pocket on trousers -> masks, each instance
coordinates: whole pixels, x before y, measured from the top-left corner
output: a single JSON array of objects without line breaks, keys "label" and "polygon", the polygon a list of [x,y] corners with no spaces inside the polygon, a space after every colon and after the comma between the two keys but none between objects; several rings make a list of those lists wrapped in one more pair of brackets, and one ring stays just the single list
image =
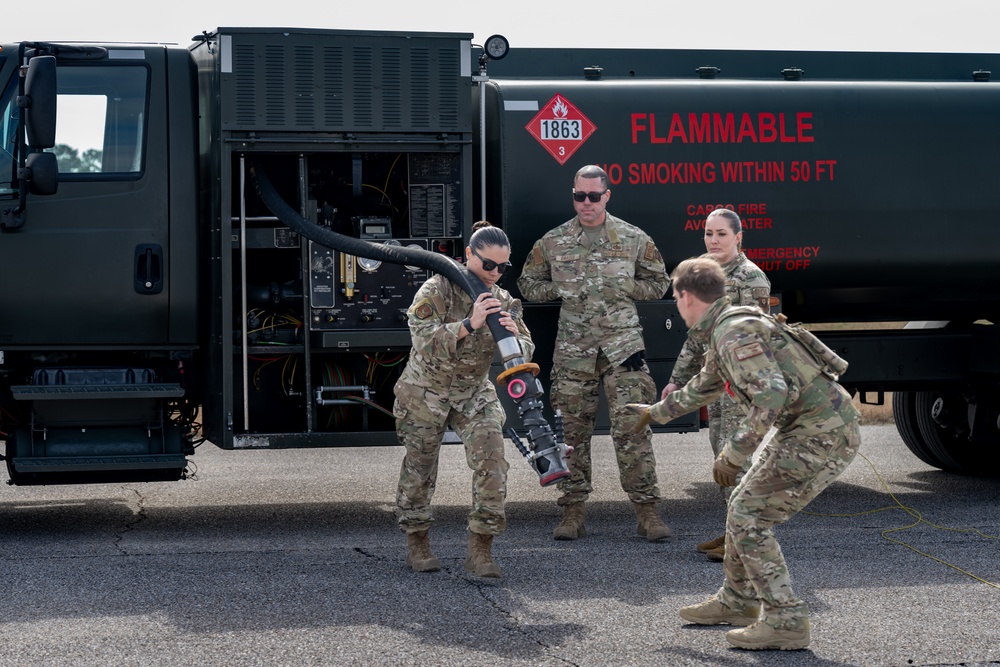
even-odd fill
[{"label": "pocket on trousers", "polygon": [[656,386],[650,375],[644,371],[626,371],[620,374],[617,383],[617,391],[619,406],[628,403],[655,403]]}]

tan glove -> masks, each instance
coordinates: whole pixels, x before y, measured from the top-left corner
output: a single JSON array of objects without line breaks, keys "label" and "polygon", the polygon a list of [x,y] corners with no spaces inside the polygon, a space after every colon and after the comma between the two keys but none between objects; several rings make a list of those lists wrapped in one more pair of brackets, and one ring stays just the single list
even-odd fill
[{"label": "tan glove", "polygon": [[737,477],[741,470],[741,468],[732,464],[721,455],[715,459],[713,466],[713,479],[722,487],[731,487],[736,485]]},{"label": "tan glove", "polygon": [[633,430],[634,434],[643,431],[652,420],[650,412],[650,405],[641,403],[626,403],[626,409],[640,416],[640,418]]}]

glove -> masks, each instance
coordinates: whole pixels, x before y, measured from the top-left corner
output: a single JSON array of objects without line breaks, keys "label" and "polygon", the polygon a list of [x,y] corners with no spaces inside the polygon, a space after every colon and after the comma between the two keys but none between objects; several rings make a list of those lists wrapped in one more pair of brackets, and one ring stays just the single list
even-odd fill
[{"label": "glove", "polygon": [[631,355],[620,364],[623,367],[632,372],[640,371],[642,369],[644,362],[644,350],[641,350]]},{"label": "glove", "polygon": [[652,420],[649,404],[637,403],[627,403],[625,408],[635,414],[638,414],[640,418],[633,430],[634,433],[638,433],[644,430],[646,427]]},{"label": "glove", "polygon": [[741,468],[732,464],[721,455],[715,459],[713,466],[713,480],[722,487],[731,487],[736,485],[737,477],[741,470]]}]

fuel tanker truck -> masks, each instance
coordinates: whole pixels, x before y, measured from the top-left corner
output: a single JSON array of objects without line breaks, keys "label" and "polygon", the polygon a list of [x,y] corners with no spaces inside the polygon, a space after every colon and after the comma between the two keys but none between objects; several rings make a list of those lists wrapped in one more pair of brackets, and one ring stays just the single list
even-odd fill
[{"label": "fuel tanker truck", "polygon": [[[27,41],[0,46],[0,430],[10,482],[18,485],[184,479],[196,447],[206,441],[224,449],[395,445],[392,390],[410,351],[407,310],[421,284],[437,272],[475,293],[460,260],[474,220],[488,219],[510,235],[513,263],[502,284],[517,295],[516,278],[535,239],[573,215],[570,193],[574,172],[586,163],[603,166],[611,181],[609,211],[643,228],[656,242],[669,268],[703,250],[703,220],[716,207],[732,208],[744,220],[744,250],[771,278],[772,310],[805,324],[850,364],[840,381],[867,402],[891,401],[898,431],[911,452],[933,467],[969,474],[993,473],[1000,462],[1000,308],[1000,123],[1000,86],[990,79],[1000,55],[677,50],[511,49],[499,35],[476,45],[471,34],[272,28],[221,28],[196,36],[190,46]],[[559,303],[524,302],[524,315],[538,347],[530,360],[498,331],[494,371],[513,442],[547,486],[566,474],[560,420],[546,402]],[[662,387],[687,333],[669,294],[638,305],[650,368]],[[669,433],[700,428],[696,413],[658,428]]]}]

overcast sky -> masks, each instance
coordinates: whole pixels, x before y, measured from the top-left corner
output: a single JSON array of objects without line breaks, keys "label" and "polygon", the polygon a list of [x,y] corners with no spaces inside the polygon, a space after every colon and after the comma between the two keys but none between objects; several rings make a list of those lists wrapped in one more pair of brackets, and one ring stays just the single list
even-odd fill
[{"label": "overcast sky", "polygon": [[333,0],[324,3],[295,0],[169,0],[165,2],[106,0],[96,3],[68,0],[21,2],[8,11],[0,29],[0,42],[27,40],[82,40],[163,42],[187,45],[195,34],[218,27],[260,26],[458,32],[472,33],[477,44],[493,33],[505,34],[512,46],[730,48],[747,49],[875,51],[1000,52],[1000,0],[685,0],[580,0],[556,2],[551,0],[411,0],[404,2]]}]

